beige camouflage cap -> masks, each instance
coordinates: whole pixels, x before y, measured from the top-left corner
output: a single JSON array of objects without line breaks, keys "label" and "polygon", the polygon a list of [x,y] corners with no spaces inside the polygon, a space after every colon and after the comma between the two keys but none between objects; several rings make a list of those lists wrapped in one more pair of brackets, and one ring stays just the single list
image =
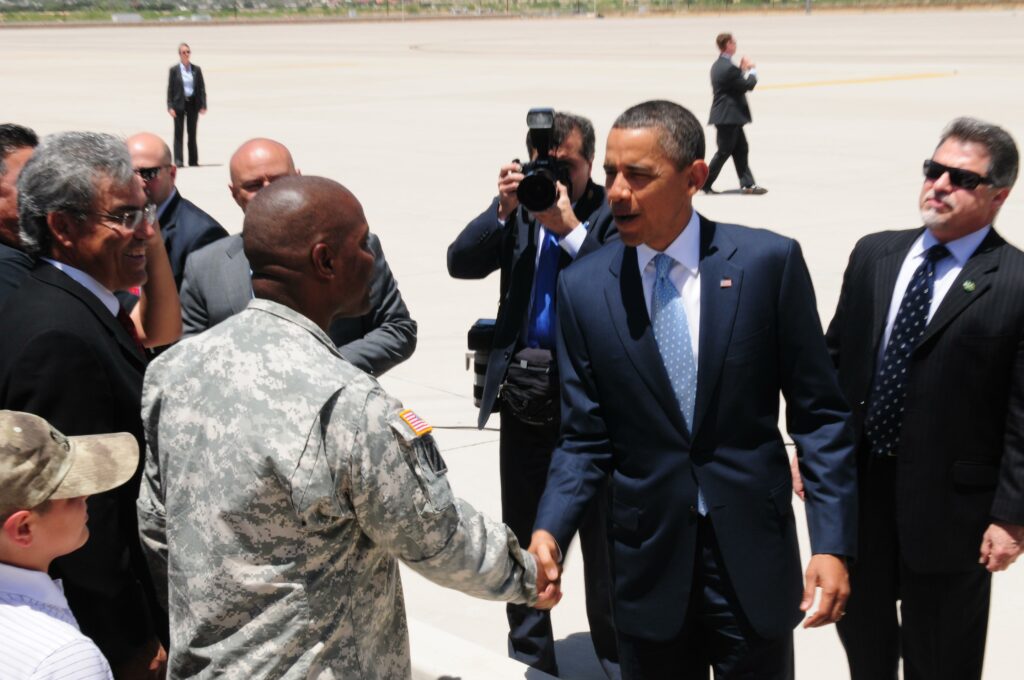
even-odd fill
[{"label": "beige camouflage cap", "polygon": [[66,437],[42,418],[29,413],[1,410],[0,415],[0,516],[14,511],[33,508],[48,500],[64,499],[90,495],[113,489],[129,480],[139,466],[139,453],[136,438],[127,433]]}]

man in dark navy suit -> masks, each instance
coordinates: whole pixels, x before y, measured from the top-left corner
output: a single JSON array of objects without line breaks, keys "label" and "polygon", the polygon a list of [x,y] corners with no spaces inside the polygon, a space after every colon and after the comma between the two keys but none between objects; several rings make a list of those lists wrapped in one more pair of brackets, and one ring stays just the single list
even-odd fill
[{"label": "man in dark navy suit", "polygon": [[[448,271],[454,278],[481,279],[500,269],[500,299],[477,423],[482,428],[496,407],[501,413],[500,470],[503,521],[511,527],[524,547],[528,545],[558,432],[557,365],[552,361],[557,314],[554,304],[555,283],[562,270],[615,237],[615,230],[602,188],[590,179],[595,143],[594,127],[587,118],[564,112],[554,112],[551,134],[551,156],[566,167],[570,186],[558,185],[557,200],[553,207],[533,215],[518,203],[517,190],[524,176],[519,162],[508,163],[499,169],[498,194],[487,209],[467,225],[448,248]],[[580,530],[584,566],[587,609],[591,636],[600,663],[609,679],[618,677],[605,540],[605,498],[598,499],[586,514]],[[519,605],[508,605],[510,657],[557,676],[550,613]],[[510,366],[524,363],[547,378],[547,392],[536,399],[549,407],[542,417],[541,409],[519,404],[502,384],[509,381]],[[526,137],[531,159],[538,153],[531,136]]]},{"label": "man in dark navy suit", "polygon": [[1018,175],[1019,155],[1013,139],[1001,127],[963,117],[952,122],[925,166],[919,201],[924,228],[875,233],[860,239],[850,257],[836,313],[826,334],[842,388],[853,409],[861,496],[859,558],[851,570],[853,590],[848,616],[838,627],[854,680],[897,680],[901,656],[906,680],[970,680],[982,677],[992,572],[1004,570],[1020,556],[1024,534],[1024,254],[1001,237],[992,226]]},{"label": "man in dark navy suit", "polygon": [[[651,101],[630,108],[617,119],[608,138],[605,165],[608,198],[621,238],[562,273],[558,291],[562,429],[539,510],[531,549],[554,577],[558,558],[603,479],[611,475],[610,545],[619,654],[623,678],[706,678],[710,666],[718,678],[793,678],[793,629],[811,607],[816,588],[822,591],[818,608],[803,625],[820,626],[840,619],[849,592],[846,561],[855,554],[856,474],[845,405],[826,348],[809,275],[797,242],[771,232],[715,222],[694,212],[691,199],[707,180],[702,126],[688,110],[670,101]],[[787,403],[787,422],[804,474],[812,555],[802,584],[788,460],[779,426],[780,391]]]},{"label": "man in dark navy suit", "polygon": [[749,149],[743,126],[753,121],[745,93],[754,89],[757,83],[756,65],[748,57],[743,56],[738,66],[732,62],[738,45],[731,33],[721,33],[715,39],[721,54],[711,67],[710,75],[713,91],[713,99],[708,123],[715,125],[717,133],[717,150],[709,165],[709,175],[703,190],[709,194],[717,193],[711,187],[728,159],[732,157],[741,187],[741,193],[759,195],[766,194],[767,189],[756,184],[748,163]]},{"label": "man in dark navy suit", "polygon": [[180,194],[176,188],[177,167],[172,163],[170,150],[159,136],[143,131],[126,139],[135,172],[142,178],[147,195],[157,207],[157,216],[174,276],[176,287],[180,290],[186,259],[190,253],[229,234],[216,220]]}]

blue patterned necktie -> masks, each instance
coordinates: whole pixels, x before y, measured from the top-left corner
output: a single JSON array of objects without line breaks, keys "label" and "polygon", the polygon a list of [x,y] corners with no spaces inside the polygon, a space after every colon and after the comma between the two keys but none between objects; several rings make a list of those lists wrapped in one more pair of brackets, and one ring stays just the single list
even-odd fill
[{"label": "blue patterned necktie", "polygon": [[552,349],[554,345],[555,295],[561,249],[557,237],[545,230],[539,258],[536,265],[533,296],[528,327],[527,346],[537,348]]},{"label": "blue patterned necktie", "polygon": [[[662,253],[655,256],[656,274],[652,299],[652,324],[656,342],[687,428],[692,433],[697,385],[697,369],[692,348],[689,325],[685,308],[679,291],[669,278],[669,271],[676,260]],[[707,514],[707,507],[702,491],[698,488],[698,510],[702,516]]]},{"label": "blue patterned necktie", "polygon": [[933,293],[936,263],[951,254],[943,244],[936,244],[926,251],[923,261],[913,274],[895,318],[889,341],[886,347],[880,369],[876,375],[864,427],[873,454],[877,456],[895,456],[898,448],[908,381],[910,356],[923,334],[927,324]]}]

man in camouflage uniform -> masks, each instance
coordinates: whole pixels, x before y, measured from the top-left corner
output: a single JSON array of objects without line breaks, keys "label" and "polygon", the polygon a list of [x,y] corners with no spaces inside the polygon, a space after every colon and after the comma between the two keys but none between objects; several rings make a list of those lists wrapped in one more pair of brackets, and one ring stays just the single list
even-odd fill
[{"label": "man in camouflage uniform", "polygon": [[149,366],[144,386],[143,415],[147,439],[147,459],[139,512],[143,540],[168,603],[171,623],[171,677],[284,678],[394,678],[412,675],[397,557],[434,582],[480,597],[552,607],[559,597],[556,586],[538,578],[534,561],[509,530],[453,496],[429,426],[388,396],[373,379],[344,360],[325,331],[334,316],[365,314],[374,262],[366,246],[368,230],[360,203],[343,186],[322,178],[290,177],[264,188],[248,207],[244,228],[244,248],[253,270],[254,299],[243,312],[166,352]]}]

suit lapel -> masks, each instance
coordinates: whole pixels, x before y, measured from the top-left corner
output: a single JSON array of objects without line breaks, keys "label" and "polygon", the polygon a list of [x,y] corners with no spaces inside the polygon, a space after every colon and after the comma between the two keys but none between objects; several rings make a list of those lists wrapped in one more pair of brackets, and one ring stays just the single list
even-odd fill
[{"label": "suit lapel", "polygon": [[38,265],[32,274],[40,281],[61,289],[78,300],[88,308],[113,337],[123,351],[132,361],[140,372],[144,371],[147,361],[125,329],[96,296],[69,276],[49,264]]},{"label": "suit lapel", "polygon": [[735,244],[715,223],[701,216],[700,275],[700,320],[697,392],[696,397],[693,430],[696,434],[707,411],[721,374],[725,356],[730,342],[742,286],[743,269],[730,260],[736,250]]},{"label": "suit lapel", "polygon": [[175,191],[160,219],[160,224],[165,240],[169,232],[172,232],[176,224],[176,213],[181,200],[181,196],[179,192]]},{"label": "suit lapel", "polygon": [[612,326],[616,331],[636,372],[663,407],[674,425],[682,434],[687,432],[670,380],[661,358],[647,311],[635,247],[624,246],[610,267],[612,275],[608,278],[605,287],[606,302],[612,318]]},{"label": "suit lapel", "polygon": [[244,254],[242,237],[239,235],[227,248],[225,252],[227,260],[222,278],[232,315],[243,311],[248,305],[252,297],[252,277],[250,264]]},{"label": "suit lapel", "polygon": [[935,314],[927,326],[917,346],[920,347],[941,331],[971,304],[977,300],[991,288],[995,274],[998,269],[999,249],[1005,240],[992,229],[967,262],[936,310]]},{"label": "suit lapel", "polygon": [[888,250],[878,259],[874,271],[873,308],[871,333],[872,343],[872,357],[877,354],[887,319],[897,278],[905,258],[911,246],[920,234],[921,230],[901,233]]}]

